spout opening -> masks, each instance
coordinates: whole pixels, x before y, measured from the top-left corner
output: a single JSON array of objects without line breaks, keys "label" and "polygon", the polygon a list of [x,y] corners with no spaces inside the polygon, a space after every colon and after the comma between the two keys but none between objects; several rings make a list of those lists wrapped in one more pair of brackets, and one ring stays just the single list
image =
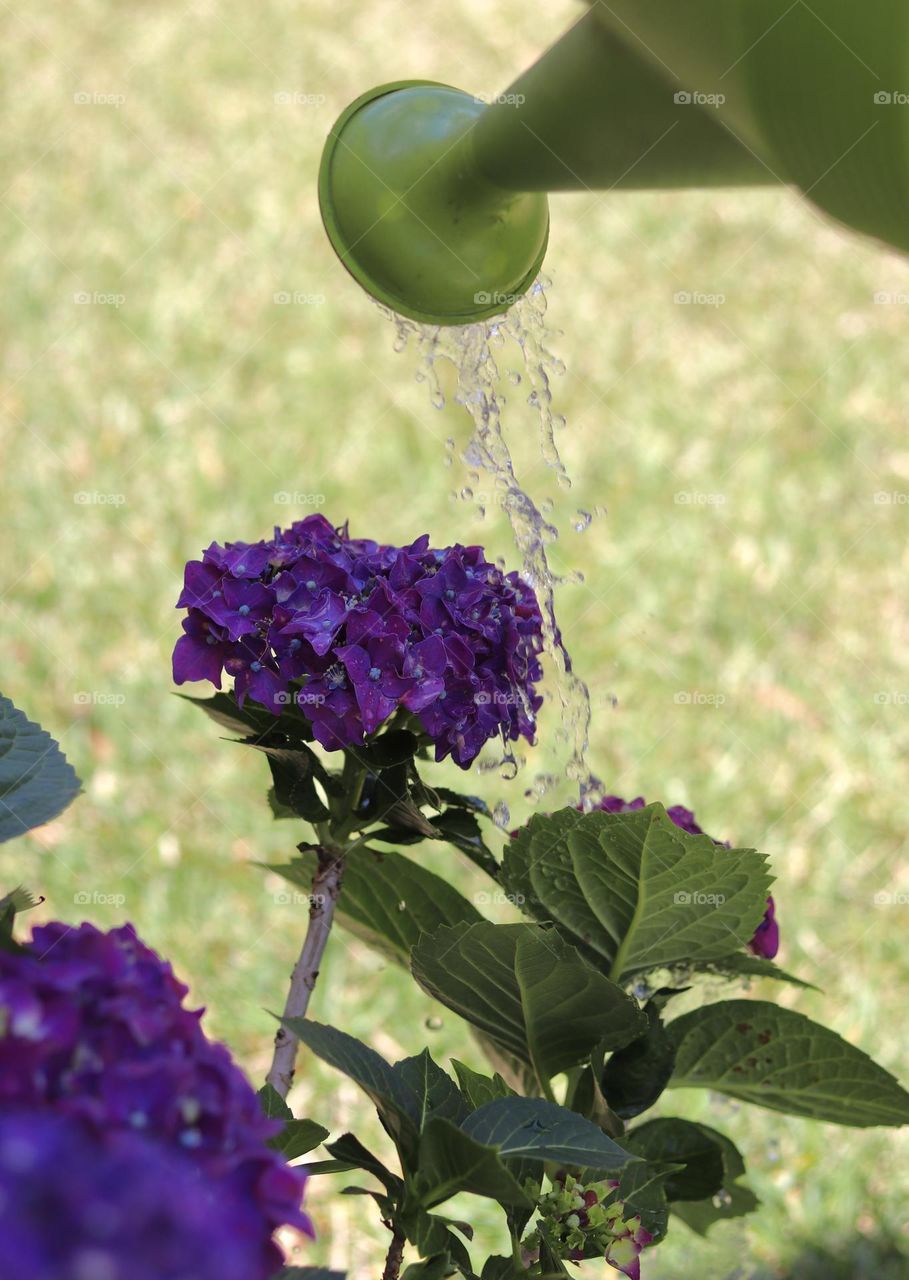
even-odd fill
[{"label": "spout opening", "polygon": [[462,325],[502,314],[532,286],[545,256],[549,224],[546,196],[499,190],[480,174],[473,163],[471,132],[485,105],[459,90],[430,81],[406,81],[377,86],[351,103],[333,126],[324,148],[319,177],[320,213],[332,246],[346,269],[373,298],[405,317],[427,324]]}]

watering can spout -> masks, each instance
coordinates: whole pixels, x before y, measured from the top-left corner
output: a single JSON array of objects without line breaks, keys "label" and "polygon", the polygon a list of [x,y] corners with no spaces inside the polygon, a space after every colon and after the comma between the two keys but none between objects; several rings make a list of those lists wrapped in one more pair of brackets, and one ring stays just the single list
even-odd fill
[{"label": "watering can spout", "polygon": [[611,0],[608,6],[594,0],[585,16],[502,94],[490,103],[434,82],[402,82],[378,87],[351,104],[331,130],[320,169],[320,205],[328,234],[343,264],[373,296],[401,314],[432,324],[458,324],[483,319],[506,310],[533,282],[545,255],[549,221],[547,192],[792,184],[829,215],[904,252],[909,251],[909,96],[897,86],[909,87],[909,7],[901,0],[819,0],[811,7],[773,0]]}]

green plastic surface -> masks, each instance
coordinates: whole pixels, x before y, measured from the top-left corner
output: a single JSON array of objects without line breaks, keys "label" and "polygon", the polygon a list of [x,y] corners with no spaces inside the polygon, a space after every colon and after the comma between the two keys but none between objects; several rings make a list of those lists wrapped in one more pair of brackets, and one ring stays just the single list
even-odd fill
[{"label": "green plastic surface", "polygon": [[792,184],[824,212],[851,228],[909,253],[909,4],[902,0],[813,0],[812,6],[774,0],[594,0],[585,16],[490,105],[448,87],[420,81],[379,87],[352,104],[334,127],[326,146],[320,178],[320,201],[329,237],[345,265],[370,293],[403,315],[437,324],[463,323],[501,313],[533,282],[545,252],[548,226],[546,191]]},{"label": "green plastic surface", "polygon": [[542,262],[548,237],[549,216],[546,196],[506,190],[484,181],[470,161],[470,133],[484,105],[458,90],[432,83],[411,82],[378,87],[352,105],[334,126],[323,155],[320,177],[320,200],[323,219],[334,248],[349,271],[373,296],[399,313],[427,323],[462,324],[504,312],[533,283]]}]

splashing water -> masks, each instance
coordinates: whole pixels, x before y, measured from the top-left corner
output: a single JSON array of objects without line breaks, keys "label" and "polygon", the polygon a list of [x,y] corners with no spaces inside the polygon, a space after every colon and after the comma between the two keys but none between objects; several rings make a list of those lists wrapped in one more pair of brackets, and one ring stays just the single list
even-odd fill
[{"label": "splashing water", "polygon": [[[551,570],[546,549],[560,536],[556,525],[550,518],[554,506],[550,499],[538,505],[520,485],[503,427],[504,396],[498,391],[501,376],[496,357],[510,341],[518,346],[525,372],[509,371],[509,383],[529,389],[525,401],[538,417],[542,457],[564,492],[572,485],[561,458],[556,437],[566,420],[554,412],[550,378],[565,371],[564,364],[547,347],[545,279],[541,277],[534,286],[505,316],[464,326],[430,326],[407,320],[381,307],[396,326],[395,351],[405,351],[412,339],[419,359],[416,380],[427,384],[432,405],[442,410],[446,403],[437,366],[443,360],[454,366],[457,382],[454,400],[466,409],[473,423],[473,435],[461,455],[475,484],[482,471],[491,478],[492,492],[476,499],[481,516],[490,500],[504,510],[523,561],[523,575],[537,592],[543,615],[545,648],[555,664],[563,734],[570,749],[565,773],[578,784],[582,804],[593,806],[602,795],[602,784],[590,773],[586,762],[591,714],[589,688],[575,672],[556,617],[554,590],[559,581],[581,581],[579,573],[560,578]],[[580,509],[572,520],[575,531],[584,532],[594,517]],[[504,764],[513,776],[517,768],[514,755],[506,749]],[[475,498],[474,488],[466,484],[456,496],[468,501]],[[454,439],[446,441],[446,465],[450,465],[455,451]]]}]

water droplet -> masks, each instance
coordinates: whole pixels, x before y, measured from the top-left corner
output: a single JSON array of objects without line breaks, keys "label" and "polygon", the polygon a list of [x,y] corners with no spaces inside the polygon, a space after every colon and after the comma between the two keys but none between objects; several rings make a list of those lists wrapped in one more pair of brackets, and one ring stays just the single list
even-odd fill
[{"label": "water droplet", "polygon": [[590,527],[593,517],[591,513],[582,509],[578,509],[574,522],[574,530],[578,533],[583,533]]},{"label": "water droplet", "polygon": [[425,1020],[424,1024],[427,1029],[435,1031],[443,1028],[443,1019],[437,1016],[428,1016]]},{"label": "water droplet", "polygon": [[473,490],[469,487],[463,487],[460,492],[460,496],[462,500],[468,501],[473,498],[474,494]]},{"label": "water droplet", "polygon": [[557,780],[551,773],[538,773],[534,778],[533,782],[530,788],[525,792],[525,796],[535,802],[541,801],[546,795],[551,790],[555,787]]},{"label": "water droplet", "polygon": [[507,750],[501,760],[499,773],[503,780],[512,781],[517,775],[519,767],[516,758],[512,751]]},{"label": "water droplet", "polygon": [[496,825],[503,829],[508,829],[511,821],[509,806],[503,801],[498,801],[493,808],[493,820]]},{"label": "water droplet", "polygon": [[405,900],[400,900],[397,904],[397,908],[398,912],[402,912],[406,910],[406,905],[407,905]]},{"label": "water droplet", "polygon": [[725,1188],[722,1189],[712,1197],[712,1203],[715,1208],[720,1209],[726,1208],[730,1206],[732,1202],[732,1196]]}]

